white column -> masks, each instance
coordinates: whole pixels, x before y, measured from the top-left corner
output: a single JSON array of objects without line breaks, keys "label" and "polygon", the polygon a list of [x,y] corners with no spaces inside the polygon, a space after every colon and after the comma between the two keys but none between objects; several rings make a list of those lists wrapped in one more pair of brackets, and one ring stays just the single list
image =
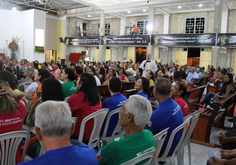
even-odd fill
[{"label": "white column", "polygon": [[171,15],[167,14],[169,15],[164,15],[164,23],[163,34],[169,34],[169,16]]},{"label": "white column", "polygon": [[224,11],[222,13],[221,29],[221,33],[227,33],[227,29],[228,25],[227,27],[228,23],[228,10]]},{"label": "white column", "polygon": [[214,33],[219,33],[221,32],[221,28],[222,14],[223,4],[223,0],[215,0],[215,8],[214,23]]},{"label": "white column", "polygon": [[[99,33],[100,31],[100,36],[104,36],[105,34],[105,16],[104,11],[100,11],[100,26]],[[106,46],[102,45],[99,45],[99,59],[98,57],[99,62],[105,62],[106,56]]]},{"label": "white column", "polygon": [[[149,6],[149,14],[148,21],[148,25],[147,30],[148,28],[148,33],[150,36],[151,38],[151,34],[154,34],[155,28],[155,10],[154,5],[150,5],[152,6]],[[151,53],[152,59],[154,59],[154,47],[153,45],[152,47],[150,42],[149,45],[147,47],[147,53]]]},{"label": "white column", "polygon": [[126,17],[121,17],[120,20],[120,35],[125,35],[125,31],[126,21]]},{"label": "white column", "polygon": [[[214,24],[214,33],[220,33],[221,31],[222,15],[223,4],[223,0],[215,0],[215,7]],[[218,47],[212,47],[212,58],[211,65],[215,66],[213,67],[218,67],[219,65],[220,59],[219,61],[220,53],[220,48]]]}]

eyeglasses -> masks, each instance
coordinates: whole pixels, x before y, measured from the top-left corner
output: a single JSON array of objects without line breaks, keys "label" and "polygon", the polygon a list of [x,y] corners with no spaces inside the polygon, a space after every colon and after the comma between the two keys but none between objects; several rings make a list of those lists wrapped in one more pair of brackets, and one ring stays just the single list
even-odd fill
[{"label": "eyeglasses", "polygon": [[173,89],[180,90],[174,86],[170,87]]}]

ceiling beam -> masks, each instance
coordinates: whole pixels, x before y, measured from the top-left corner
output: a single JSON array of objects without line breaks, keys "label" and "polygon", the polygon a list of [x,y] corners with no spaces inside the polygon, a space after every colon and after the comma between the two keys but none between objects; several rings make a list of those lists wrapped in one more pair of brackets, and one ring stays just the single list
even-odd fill
[{"label": "ceiling beam", "polygon": [[33,5],[28,4],[24,3],[11,0],[7,0],[7,2],[10,2],[15,4],[27,6],[39,9],[46,11],[50,11],[51,12],[56,13],[58,12],[50,9],[47,9]]},{"label": "ceiling beam", "polygon": [[169,15],[170,13],[165,10],[161,8],[157,8],[159,11],[165,15]]}]

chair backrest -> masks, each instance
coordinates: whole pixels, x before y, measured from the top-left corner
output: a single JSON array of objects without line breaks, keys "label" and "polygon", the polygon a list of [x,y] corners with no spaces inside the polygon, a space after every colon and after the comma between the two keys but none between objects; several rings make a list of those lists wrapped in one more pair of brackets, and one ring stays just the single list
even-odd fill
[{"label": "chair backrest", "polygon": [[67,102],[70,96],[69,96],[67,97],[66,97],[64,101]]},{"label": "chair backrest", "polygon": [[154,136],[155,140],[155,142],[156,152],[155,152],[153,157],[152,162],[151,164],[155,164],[155,163],[157,160],[159,154],[161,150],[167,135],[169,127],[165,129]]},{"label": "chair backrest", "polygon": [[[0,155],[1,165],[15,165],[16,163],[16,156],[17,150],[20,144],[21,145],[22,138],[25,138],[25,146],[28,146],[28,142],[30,138],[30,133],[26,131],[15,131],[13,132],[5,133],[0,135]],[[27,147],[24,147],[23,153],[22,154],[22,158],[21,162],[25,161],[24,160],[24,156]]]},{"label": "chair backrest", "polygon": [[77,117],[72,117],[72,122],[76,124],[76,123],[78,119]]},{"label": "chair backrest", "polygon": [[[17,89],[21,90],[23,92],[27,89],[29,85],[31,85],[32,82],[24,82],[19,84],[18,83]],[[23,88],[22,89],[22,87],[23,87]]]},{"label": "chair backrest", "polygon": [[174,154],[178,154],[179,151],[180,153],[181,146],[183,143],[183,141],[186,135],[186,132],[188,128],[191,117],[188,117],[183,123],[173,130],[169,138],[166,149],[165,150],[163,155],[161,156],[163,157],[167,157],[168,154],[170,150],[174,139],[176,134],[177,133],[182,130],[182,134],[180,139],[179,142],[175,148],[174,152],[172,153]]},{"label": "chair backrest", "polygon": [[141,155],[142,156],[139,156],[129,161],[122,164],[120,165],[134,165],[146,159],[151,158],[143,165],[149,165],[155,152],[155,150],[153,151],[151,151]]},{"label": "chair backrest", "polygon": [[106,143],[108,143],[118,137],[124,136],[123,135],[124,129],[122,129],[122,126],[117,122],[116,126],[111,136],[112,137],[106,137],[106,136],[108,129],[111,117],[116,114],[118,113],[119,115],[119,112],[122,107],[120,107],[112,111],[107,115],[104,128],[103,133],[101,137],[102,141],[103,140],[105,139]]},{"label": "chair backrest", "polygon": [[46,153],[47,152],[43,149],[42,145],[39,153],[39,157],[40,156]]},{"label": "chair backrest", "polygon": [[196,112],[192,113],[189,115],[185,117],[184,116],[184,121],[188,119],[190,116],[191,118],[190,123],[190,127],[186,135],[186,138],[189,139],[190,139],[190,137],[196,125],[201,112],[201,110],[197,110],[199,111],[194,111]]},{"label": "chair backrest", "polygon": [[92,132],[89,140],[88,145],[93,148],[97,146],[99,143],[99,136],[103,122],[104,122],[105,118],[109,111],[109,109],[101,109],[103,110],[99,110],[89,115],[82,120],[80,128],[80,132],[79,135],[78,140],[82,142],[85,128],[86,122],[92,119],[94,119],[94,122]]}]

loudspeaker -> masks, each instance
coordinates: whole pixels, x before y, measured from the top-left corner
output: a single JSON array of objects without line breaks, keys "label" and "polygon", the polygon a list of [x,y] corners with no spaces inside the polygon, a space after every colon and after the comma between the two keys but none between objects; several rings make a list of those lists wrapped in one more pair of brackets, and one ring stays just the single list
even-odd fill
[{"label": "loudspeaker", "polygon": [[63,43],[63,38],[61,37],[59,37],[60,43]]}]

